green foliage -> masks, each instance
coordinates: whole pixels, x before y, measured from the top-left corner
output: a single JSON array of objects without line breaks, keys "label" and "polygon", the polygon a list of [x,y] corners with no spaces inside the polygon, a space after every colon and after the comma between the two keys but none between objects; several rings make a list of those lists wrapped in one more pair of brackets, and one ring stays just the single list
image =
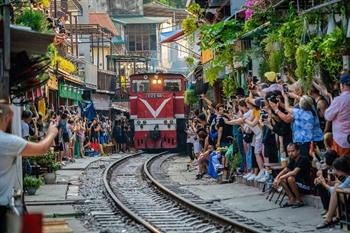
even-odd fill
[{"label": "green foliage", "polygon": [[188,35],[192,34],[193,33],[197,30],[198,26],[197,23],[197,19],[193,17],[188,17],[182,21],[182,28],[185,34]]},{"label": "green foliage", "polygon": [[35,31],[42,32],[48,32],[49,30],[48,28],[49,24],[44,13],[38,10],[33,10],[29,8],[23,10],[22,14],[19,15],[16,20],[16,24],[29,27],[33,30]]},{"label": "green foliage", "polygon": [[46,167],[47,168],[49,173],[54,172],[60,169],[60,166],[58,162],[57,164],[55,160],[56,156],[56,155],[54,151],[49,150],[44,156],[37,157],[33,158],[31,158],[31,161],[34,162],[42,167]]},{"label": "green foliage", "polygon": [[291,19],[283,24],[282,25],[279,29],[278,32],[278,36],[282,44],[285,58],[287,63],[291,63],[294,64],[295,62],[295,55],[297,48],[300,43],[300,39],[302,34],[303,21],[299,18],[293,18],[295,19]]},{"label": "green foliage", "polygon": [[273,51],[270,55],[268,59],[268,66],[270,71],[275,71],[273,72],[279,73],[283,62],[283,54],[279,51]]},{"label": "green foliage", "polygon": [[237,85],[235,81],[233,76],[229,75],[223,81],[223,93],[226,98],[230,98],[231,97],[235,94],[237,86]]},{"label": "green foliage", "polygon": [[336,28],[335,32],[326,36],[323,41],[319,44],[319,51],[321,56],[320,59],[321,64],[325,70],[327,70],[333,79],[337,79],[336,78],[340,73],[342,69],[342,56],[344,53],[345,49],[350,47],[350,45],[346,43],[346,39],[345,34],[340,28]]},{"label": "green foliage", "polygon": [[194,90],[190,89],[187,89],[185,92],[184,101],[186,105],[192,105],[198,103],[199,99],[197,95],[196,95]]},{"label": "green foliage", "polygon": [[37,178],[33,176],[27,176],[24,178],[24,182],[23,184],[25,189],[28,188],[33,188],[37,189],[43,184],[42,180]]},{"label": "green foliage", "polygon": [[307,73],[306,65],[307,63],[309,54],[307,49],[306,46],[307,45],[302,45],[297,48],[297,49],[295,57],[296,61],[297,68],[295,72],[298,79],[302,81],[303,87],[307,88],[310,87],[310,86],[312,82],[312,75],[310,79],[310,74]]},{"label": "green foliage", "polygon": [[189,56],[185,58],[185,61],[188,66],[193,66],[193,65],[195,61],[195,59],[191,56]]},{"label": "green foliage", "polygon": [[222,65],[215,62],[216,61],[211,61],[211,62],[207,68],[205,70],[205,77],[208,81],[211,86],[213,86],[219,75],[219,74],[225,70],[225,66]]},{"label": "green foliage", "polygon": [[204,10],[202,9],[201,9],[200,5],[196,3],[192,3],[192,5],[191,3],[187,9],[188,11],[189,12],[194,15],[198,18],[203,16],[203,14]]},{"label": "green foliage", "polygon": [[222,21],[215,24],[209,25],[210,24],[205,24],[200,27],[201,39],[200,43],[201,50],[211,49],[215,52],[219,49],[223,48],[230,45],[233,45],[236,40],[240,34],[240,32],[241,28],[236,20],[231,20],[229,21]]}]

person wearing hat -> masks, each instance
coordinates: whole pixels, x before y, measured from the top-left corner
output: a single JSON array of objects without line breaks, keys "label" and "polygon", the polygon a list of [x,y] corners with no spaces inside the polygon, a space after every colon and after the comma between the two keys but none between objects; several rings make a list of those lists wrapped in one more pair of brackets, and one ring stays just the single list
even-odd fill
[{"label": "person wearing hat", "polygon": [[345,155],[350,154],[350,110],[350,74],[347,73],[340,76],[340,86],[341,92],[340,96],[336,97],[331,104],[327,109],[325,113],[325,119],[332,122],[333,144],[332,148],[341,156]]},{"label": "person wearing hat", "polygon": [[275,91],[278,90],[282,92],[283,91],[283,87],[282,85],[277,83],[277,74],[275,72],[271,71],[270,72],[266,72],[264,75],[270,85],[268,88],[261,89],[263,90],[261,91],[265,94],[269,92]]}]

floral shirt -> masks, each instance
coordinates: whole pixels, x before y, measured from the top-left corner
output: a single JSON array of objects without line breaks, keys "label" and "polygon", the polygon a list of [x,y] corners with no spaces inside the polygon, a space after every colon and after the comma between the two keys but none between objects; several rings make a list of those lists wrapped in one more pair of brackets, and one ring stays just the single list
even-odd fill
[{"label": "floral shirt", "polygon": [[322,141],[323,139],[323,133],[320,127],[319,121],[316,115],[314,115],[311,111],[307,111],[297,108],[293,108],[293,113],[292,111],[293,117],[292,127],[293,135],[293,142],[296,143],[301,143],[317,141]]}]

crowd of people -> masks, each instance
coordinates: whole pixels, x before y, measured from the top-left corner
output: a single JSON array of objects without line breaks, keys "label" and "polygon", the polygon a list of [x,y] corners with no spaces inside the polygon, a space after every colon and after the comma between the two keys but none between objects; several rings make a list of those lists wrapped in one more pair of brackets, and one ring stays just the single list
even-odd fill
[{"label": "crowd of people", "polygon": [[114,151],[119,152],[121,151],[126,152],[132,148],[132,135],[130,126],[126,118],[119,118],[113,122],[107,117],[99,114],[90,121],[85,117],[81,115],[79,109],[74,106],[70,107],[62,106],[56,111],[52,108],[48,110],[45,116],[38,112],[35,105],[30,105],[22,113],[21,130],[22,128],[22,137],[27,140],[34,141],[40,141],[45,137],[49,125],[52,120],[57,121],[58,125],[58,134],[55,138],[54,147],[57,154],[57,161],[64,165],[68,162],[73,162],[78,158],[83,158],[86,156],[94,156],[105,155],[104,148],[105,145],[112,145],[116,147]]},{"label": "crowd of people", "polygon": [[350,76],[348,72],[344,72],[333,89],[328,91],[321,81],[313,81],[311,89],[306,92],[302,83],[287,75],[284,81],[276,72],[266,72],[264,76],[265,83],[256,77],[249,78],[248,93],[238,87],[235,97],[224,104],[215,104],[205,96],[201,94],[204,108],[193,112],[187,123],[186,131],[187,135],[187,152],[191,159],[191,164],[197,168],[196,179],[202,179],[204,175],[217,178],[230,169],[228,161],[233,157],[238,161],[235,175],[240,175],[248,182],[265,182],[272,176],[267,171],[268,167],[274,164],[282,164],[283,169],[273,178],[273,187],[286,193],[288,201],[281,206],[297,208],[304,206],[303,195],[315,192],[321,197],[324,209],[324,222],[316,228],[324,228],[334,224],[338,221],[336,216],[337,200],[335,189],[350,188]]}]

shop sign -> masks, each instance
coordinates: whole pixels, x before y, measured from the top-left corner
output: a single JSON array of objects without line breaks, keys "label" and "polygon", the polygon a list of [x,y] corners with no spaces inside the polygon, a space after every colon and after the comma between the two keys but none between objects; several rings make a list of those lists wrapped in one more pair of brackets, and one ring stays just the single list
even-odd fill
[{"label": "shop sign", "polygon": [[56,76],[51,76],[47,83],[47,85],[50,89],[54,90],[58,90],[58,81]]},{"label": "shop sign", "polygon": [[208,62],[213,59],[213,52],[209,49],[205,49],[207,50],[202,51],[201,58],[201,63],[204,64]]}]

